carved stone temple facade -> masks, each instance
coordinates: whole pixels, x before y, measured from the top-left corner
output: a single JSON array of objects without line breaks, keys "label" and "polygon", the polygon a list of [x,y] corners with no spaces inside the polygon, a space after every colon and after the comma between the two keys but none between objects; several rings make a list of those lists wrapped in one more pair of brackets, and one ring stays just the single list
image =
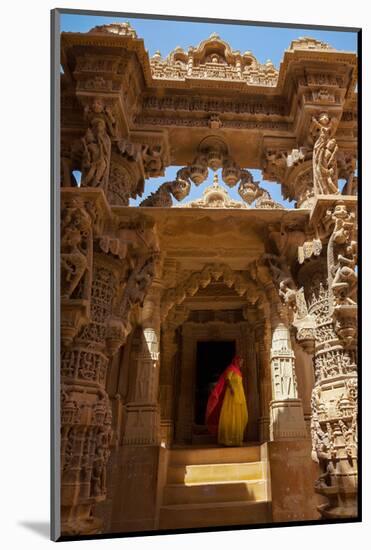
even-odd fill
[{"label": "carved stone temple facade", "polygon": [[[61,496],[62,532],[67,535],[330,519],[357,517],[357,176],[357,56],[311,38],[295,39],[285,52],[278,71],[270,62],[261,65],[251,52],[234,51],[215,33],[188,52],[178,47],[164,60],[159,52],[150,58],[143,41],[127,23],[98,26],[86,33],[62,33],[61,40],[61,386]],[[203,418],[206,382],[203,357],[219,358],[228,349],[245,358],[244,382],[249,414],[244,446],[237,448],[220,447],[206,431]],[[141,197],[150,178],[164,176],[167,166],[179,166],[175,181],[162,182],[138,207],[129,206],[129,199]],[[255,181],[248,169],[261,169],[264,180],[276,183],[294,207],[286,209]],[[212,181],[200,199],[188,201],[189,190],[207,180]],[[227,190],[236,188],[242,200],[232,200]]]}]

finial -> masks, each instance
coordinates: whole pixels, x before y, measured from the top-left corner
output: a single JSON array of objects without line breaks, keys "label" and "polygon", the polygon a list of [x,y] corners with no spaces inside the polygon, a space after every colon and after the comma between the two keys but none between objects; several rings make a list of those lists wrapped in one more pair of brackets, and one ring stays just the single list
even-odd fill
[{"label": "finial", "polygon": [[213,177],[213,186],[216,187],[218,186],[218,175],[216,172]]}]

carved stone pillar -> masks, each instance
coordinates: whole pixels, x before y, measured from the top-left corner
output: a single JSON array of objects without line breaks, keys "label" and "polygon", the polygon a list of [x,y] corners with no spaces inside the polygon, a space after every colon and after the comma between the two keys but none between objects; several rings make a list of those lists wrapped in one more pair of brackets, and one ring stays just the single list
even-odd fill
[{"label": "carved stone pillar", "polygon": [[[141,306],[152,281],[158,256],[153,228],[142,228],[131,225],[129,229],[115,222],[102,189],[85,188],[65,188],[62,192],[61,227],[61,340],[62,346],[61,369],[61,519],[63,534],[86,534],[100,532],[103,520],[97,516],[94,505],[105,500],[107,492],[106,470],[112,435],[112,415],[110,402],[106,389],[106,377],[109,360],[125,341],[132,326],[131,312]],[[156,400],[157,385],[155,385],[153,401]],[[151,336],[146,334],[146,340],[150,342]]]},{"label": "carved stone pillar", "polygon": [[159,398],[161,413],[161,442],[168,446],[173,440],[174,433],[175,409],[174,404],[175,390],[175,356],[178,350],[177,331],[180,326],[188,317],[189,311],[185,306],[181,305],[172,308],[162,323],[161,330],[161,364],[160,377]]},{"label": "carved stone pillar", "polygon": [[108,258],[103,254],[95,254],[93,261],[93,268],[91,288],[90,315],[89,322],[84,325],[71,344],[62,348],[61,371],[61,429],[62,433],[61,444],[61,508],[62,532],[67,534],[96,533],[101,530],[101,521],[92,515],[92,507],[106,498],[106,466],[109,454],[109,447],[112,434],[112,416],[110,402],[105,389],[108,354],[106,344],[106,328],[117,290],[120,267],[117,262]]},{"label": "carved stone pillar", "polygon": [[311,405],[311,397],[314,381],[313,354],[309,353],[292,337],[292,343],[296,359],[296,372],[299,395],[302,401],[305,421],[308,435],[310,436],[310,429],[312,412]]},{"label": "carved stone pillar", "polygon": [[193,330],[190,323],[185,323],[182,328],[182,349],[181,368],[179,384],[180,390],[177,402],[177,408],[176,441],[183,443],[191,443],[192,439],[192,433],[193,415],[192,404],[190,407],[190,401],[194,387],[194,365],[196,360],[195,353],[196,348],[194,342]]},{"label": "carved stone pillar", "polygon": [[271,338],[270,323],[267,318],[264,322],[259,324],[255,329],[257,364],[260,400],[259,437],[259,442],[269,441],[270,437],[270,403],[272,399],[272,391],[270,371],[270,346]]},{"label": "carved stone pillar", "polygon": [[159,469],[161,465],[160,440],[160,414],[158,400],[160,357],[160,299],[161,287],[158,279],[154,279],[149,291],[144,300],[140,318],[141,323],[138,348],[134,354],[134,364],[130,367],[134,369],[134,374],[129,391],[128,401],[125,407],[125,421],[121,461],[121,474],[115,506],[112,529],[123,531],[135,531],[155,528],[156,516],[156,495]]},{"label": "carved stone pillar", "polygon": [[173,411],[173,396],[174,390],[173,386],[174,382],[174,357],[177,351],[176,337],[176,333],[175,329],[167,324],[165,329],[162,332],[162,341],[161,345],[162,351],[161,362],[159,398],[161,411],[161,441],[167,445],[171,444],[173,437],[174,424]]},{"label": "carved stone pillar", "polygon": [[301,400],[298,398],[295,368],[295,356],[291,346],[291,341],[288,327],[282,322],[277,322],[272,331],[271,364],[272,386],[272,400],[270,408],[270,437],[272,441],[299,439],[307,437]]},{"label": "carved stone pillar", "polygon": [[261,412],[260,401],[261,397],[259,389],[260,382],[258,376],[257,358],[254,333],[248,314],[244,317],[250,322],[245,322],[239,323],[239,327],[237,343],[238,355],[244,358],[244,366],[243,385],[247,403],[248,413],[248,421],[244,436],[244,441],[258,441],[259,437],[260,419],[261,421],[260,410]]},{"label": "carved stone pillar", "polygon": [[331,305],[331,291],[328,285],[326,265],[323,259],[306,265],[306,277],[309,283],[307,291],[310,312],[316,320],[315,369],[315,384],[312,394],[312,420],[311,424],[312,442],[312,457],[319,465],[321,473],[315,484],[316,491],[328,499],[327,503],[319,507],[322,516],[334,518],[343,517],[353,517],[357,515],[357,371],[355,343],[346,337],[342,340],[336,332],[337,318]]},{"label": "carved stone pillar", "polygon": [[159,281],[155,281],[144,301],[142,315],[142,332],[140,345],[136,357],[136,372],[134,385],[131,391],[130,401],[126,405],[126,422],[123,440],[125,445],[157,445],[160,441],[159,412],[158,396],[160,361],[160,295],[161,287]]}]

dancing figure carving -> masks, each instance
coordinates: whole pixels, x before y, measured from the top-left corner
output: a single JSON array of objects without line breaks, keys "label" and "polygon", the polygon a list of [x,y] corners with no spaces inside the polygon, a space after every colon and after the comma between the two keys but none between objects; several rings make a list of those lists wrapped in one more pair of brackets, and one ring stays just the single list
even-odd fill
[{"label": "dancing figure carving", "polygon": [[73,294],[87,269],[88,265],[88,240],[91,229],[91,220],[82,203],[75,198],[71,204],[62,210],[61,233],[61,297],[68,299]]},{"label": "dancing figure carving", "polygon": [[335,133],[335,120],[329,118],[328,114],[324,112],[320,114],[318,121],[314,116],[312,120],[314,127],[319,133],[314,145],[313,152],[313,174],[314,190],[316,194],[339,194],[337,179],[337,161],[336,157],[338,149],[336,141],[333,137]]}]

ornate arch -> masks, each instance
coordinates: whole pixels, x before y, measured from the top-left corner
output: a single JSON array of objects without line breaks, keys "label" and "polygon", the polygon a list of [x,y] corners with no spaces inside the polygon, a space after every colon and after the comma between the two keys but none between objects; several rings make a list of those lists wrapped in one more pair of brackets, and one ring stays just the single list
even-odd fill
[{"label": "ornate arch", "polygon": [[258,300],[266,301],[265,293],[258,283],[253,280],[248,272],[234,271],[226,264],[207,264],[201,271],[193,273],[184,281],[179,283],[177,287],[167,290],[164,294],[161,303],[161,321],[164,322],[172,308],[183,303],[186,298],[195,295],[200,288],[206,288],[211,282],[222,280],[228,288],[233,288],[239,296],[246,295],[250,289],[254,297],[247,301],[255,304]]}]

